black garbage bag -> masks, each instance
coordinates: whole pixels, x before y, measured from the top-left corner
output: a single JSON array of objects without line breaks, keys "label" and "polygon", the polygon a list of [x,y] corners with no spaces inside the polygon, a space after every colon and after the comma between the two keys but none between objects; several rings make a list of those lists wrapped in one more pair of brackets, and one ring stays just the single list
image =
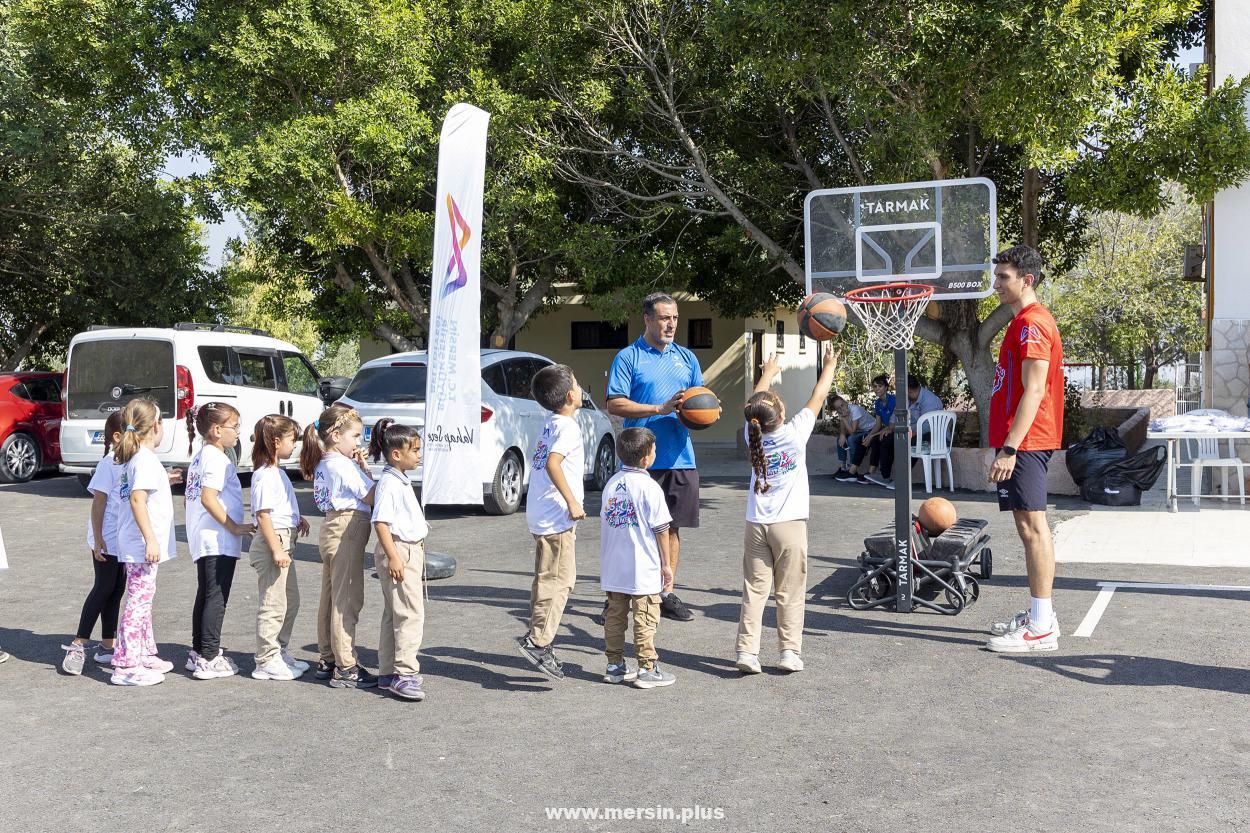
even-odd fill
[{"label": "black garbage bag", "polygon": [[1081,497],[1088,502],[1111,506],[1140,506],[1142,492],[1151,488],[1163,470],[1166,463],[1166,450],[1160,446],[1139,453],[1111,465],[1081,484]]},{"label": "black garbage bag", "polygon": [[1117,430],[1113,428],[1097,427],[1086,437],[1067,448],[1066,463],[1069,473],[1077,485],[1082,485],[1089,479],[1113,464],[1122,461],[1127,455],[1127,449]]}]

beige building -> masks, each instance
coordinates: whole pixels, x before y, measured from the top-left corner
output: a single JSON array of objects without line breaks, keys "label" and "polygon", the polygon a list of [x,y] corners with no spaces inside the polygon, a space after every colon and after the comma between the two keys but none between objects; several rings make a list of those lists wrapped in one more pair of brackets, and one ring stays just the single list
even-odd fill
[{"label": "beige building", "polygon": [[[794,310],[778,309],[772,318],[719,318],[706,302],[688,295],[676,294],[681,319],[676,342],[692,350],[700,362],[707,386],[722,400],[722,418],[714,427],[692,433],[696,445],[712,443],[733,445],[741,435],[741,409],[754,384],[758,366],[771,352],[778,351],[783,369],[779,390],[790,414],[807,400],[817,375],[818,343],[800,336]],[[579,295],[568,294],[559,303],[534,316],[515,338],[515,349],[537,353],[569,365],[597,404],[603,405],[609,368],[619,349],[640,337],[643,331],[641,312],[631,316],[624,328],[607,324]]]}]

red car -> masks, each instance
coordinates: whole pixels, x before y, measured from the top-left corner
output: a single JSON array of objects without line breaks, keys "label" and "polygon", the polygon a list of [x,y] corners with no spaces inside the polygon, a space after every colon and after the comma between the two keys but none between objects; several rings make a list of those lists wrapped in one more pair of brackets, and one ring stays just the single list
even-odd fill
[{"label": "red car", "polygon": [[0,482],[26,482],[43,468],[56,468],[60,462],[60,425],[64,411],[61,374],[49,372],[0,373]]}]

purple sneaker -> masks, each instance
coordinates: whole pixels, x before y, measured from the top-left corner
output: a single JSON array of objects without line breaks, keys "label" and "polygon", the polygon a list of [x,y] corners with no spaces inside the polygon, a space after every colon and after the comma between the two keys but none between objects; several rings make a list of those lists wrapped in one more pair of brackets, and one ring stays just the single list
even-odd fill
[{"label": "purple sneaker", "polygon": [[425,693],[422,687],[422,678],[417,675],[397,675],[389,688],[395,696],[407,700],[420,701],[425,698]]}]

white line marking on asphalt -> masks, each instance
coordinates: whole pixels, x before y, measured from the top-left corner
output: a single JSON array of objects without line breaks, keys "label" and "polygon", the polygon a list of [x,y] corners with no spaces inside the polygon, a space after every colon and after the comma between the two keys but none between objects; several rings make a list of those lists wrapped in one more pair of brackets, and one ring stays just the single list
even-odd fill
[{"label": "white line marking on asphalt", "polygon": [[1178,584],[1139,582],[1097,582],[1101,590],[1073,636],[1090,638],[1117,589],[1189,590],[1215,592],[1250,592],[1250,586]]}]

